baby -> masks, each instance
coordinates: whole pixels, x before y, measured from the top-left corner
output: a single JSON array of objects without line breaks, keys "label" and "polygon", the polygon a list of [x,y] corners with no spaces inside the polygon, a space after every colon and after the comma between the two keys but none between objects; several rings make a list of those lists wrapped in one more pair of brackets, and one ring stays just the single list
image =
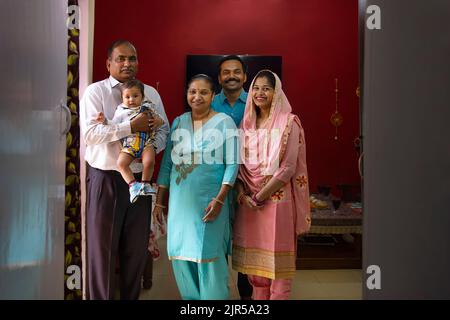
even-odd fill
[{"label": "baby", "polygon": [[[134,203],[139,196],[149,196],[156,193],[150,182],[153,173],[155,160],[155,131],[149,132],[137,132],[122,139],[122,149],[119,155],[117,162],[118,169],[124,180],[128,183],[130,190],[130,202]],[[143,112],[149,112],[152,117],[159,117],[151,103],[147,102],[143,102],[144,98],[144,85],[139,80],[133,79],[122,84],[121,88],[122,100],[122,104],[118,106],[112,120],[107,121],[103,113],[99,113],[95,121],[102,123],[107,123],[118,124],[124,121],[130,121],[139,114]],[[142,159],[143,169],[141,182],[137,182],[130,168],[130,164],[136,159]]]}]

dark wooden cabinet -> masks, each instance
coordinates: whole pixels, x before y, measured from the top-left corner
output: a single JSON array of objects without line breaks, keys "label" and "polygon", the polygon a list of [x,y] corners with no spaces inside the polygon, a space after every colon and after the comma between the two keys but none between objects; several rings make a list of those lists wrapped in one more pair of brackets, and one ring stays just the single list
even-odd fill
[{"label": "dark wooden cabinet", "polygon": [[296,266],[297,270],[314,269],[361,269],[362,265],[362,238],[361,234],[332,234],[328,235],[322,234],[309,234],[299,238],[298,241]]}]

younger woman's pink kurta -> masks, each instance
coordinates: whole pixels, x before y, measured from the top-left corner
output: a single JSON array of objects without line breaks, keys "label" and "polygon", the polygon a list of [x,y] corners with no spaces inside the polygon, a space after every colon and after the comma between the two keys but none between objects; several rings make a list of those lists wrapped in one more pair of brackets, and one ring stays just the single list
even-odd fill
[{"label": "younger woman's pink kurta", "polygon": [[[234,269],[244,274],[255,275],[272,279],[282,279],[291,278],[295,275],[296,267],[296,247],[297,235],[306,232],[310,226],[310,214],[308,181],[306,163],[304,134],[299,118],[289,113],[288,121],[281,140],[280,157],[280,166],[272,176],[286,183],[284,187],[276,192],[267,200],[262,209],[253,210],[243,205],[238,208],[233,228],[233,246],[232,261]],[[243,164],[239,176],[247,192],[255,195],[272,177],[261,174],[258,165]]]}]

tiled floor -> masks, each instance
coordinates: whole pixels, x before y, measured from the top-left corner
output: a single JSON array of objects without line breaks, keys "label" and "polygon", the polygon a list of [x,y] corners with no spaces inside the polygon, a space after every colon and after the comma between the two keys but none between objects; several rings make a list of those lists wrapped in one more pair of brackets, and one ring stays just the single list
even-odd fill
[{"label": "tiled floor", "polygon": [[[353,300],[362,298],[362,277],[361,270],[298,270],[295,277],[291,297],[292,300],[332,299],[351,299]],[[171,264],[167,258],[165,238],[158,241],[161,251],[161,256],[159,260],[154,261],[153,280],[153,287],[149,290],[142,290],[140,299],[147,300],[179,300],[180,298],[171,266]],[[239,300],[239,296],[236,285],[237,273],[230,268],[230,300]]]}]

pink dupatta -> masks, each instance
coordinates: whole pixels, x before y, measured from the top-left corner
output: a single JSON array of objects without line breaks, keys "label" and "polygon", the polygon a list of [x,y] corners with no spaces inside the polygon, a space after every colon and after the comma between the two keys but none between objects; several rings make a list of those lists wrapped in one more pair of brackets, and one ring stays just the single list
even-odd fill
[{"label": "pink dupatta", "polygon": [[257,193],[272,177],[282,160],[286,150],[286,144],[294,121],[300,126],[299,149],[295,171],[291,179],[292,193],[296,235],[309,231],[311,223],[309,193],[304,132],[298,117],[292,113],[292,108],[282,89],[279,77],[272,72],[276,80],[276,84],[269,117],[265,124],[258,130],[256,130],[256,112],[252,90],[255,78],[250,86],[241,128],[245,132],[241,139],[241,148],[242,164],[238,176],[251,194]]}]

